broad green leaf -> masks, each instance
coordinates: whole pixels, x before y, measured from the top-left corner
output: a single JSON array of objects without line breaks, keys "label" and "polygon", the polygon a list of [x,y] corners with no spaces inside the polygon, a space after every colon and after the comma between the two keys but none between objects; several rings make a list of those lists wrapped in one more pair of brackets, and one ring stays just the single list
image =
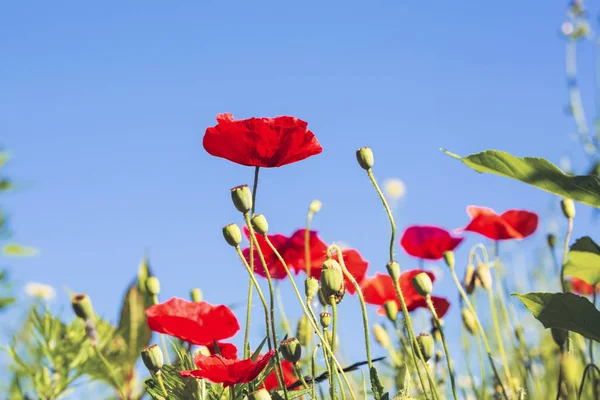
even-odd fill
[{"label": "broad green leaf", "polygon": [[505,152],[494,150],[489,150],[463,157],[441,149],[448,155],[461,161],[468,166],[480,173],[486,172],[511,178],[531,185],[564,198],[568,198],[600,209],[600,179],[596,176],[579,176],[567,175],[556,166],[545,159],[528,157],[522,158],[513,156]]},{"label": "broad green leaf", "polygon": [[587,338],[600,342],[600,312],[587,298],[570,293],[555,293],[533,292],[534,293],[521,294],[513,293],[512,295],[520,299],[523,303],[544,326],[546,328],[561,328],[578,333]]},{"label": "broad green leaf", "polygon": [[118,328],[118,332],[126,341],[128,348],[128,354],[127,359],[132,369],[136,362],[139,357],[142,348],[149,345],[152,333],[148,326],[146,321],[144,297],[136,285],[131,285],[125,295],[121,310]]},{"label": "broad green leaf", "polygon": [[565,275],[578,278],[583,280],[587,283],[594,286],[600,282],[600,247],[591,238],[586,236],[579,239],[572,245],[569,253],[569,258],[564,270]]},{"label": "broad green leaf", "polygon": [[4,255],[9,256],[20,257],[18,256],[25,257],[35,256],[40,252],[35,248],[21,245],[12,243],[14,244],[8,244],[3,247],[3,251]]}]

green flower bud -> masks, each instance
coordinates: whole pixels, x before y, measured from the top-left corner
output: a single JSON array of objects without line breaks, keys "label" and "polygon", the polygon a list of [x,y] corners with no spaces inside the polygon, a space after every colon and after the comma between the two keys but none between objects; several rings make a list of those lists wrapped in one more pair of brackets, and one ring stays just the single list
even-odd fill
[{"label": "green flower bud", "polygon": [[281,353],[284,359],[290,362],[295,363],[299,361],[301,357],[302,352],[302,348],[300,343],[297,338],[291,338],[285,340],[281,342],[280,347]]},{"label": "green flower bud", "polygon": [[233,223],[222,228],[223,236],[229,245],[233,247],[236,247],[240,245],[242,241],[242,234],[240,229],[238,225]]},{"label": "green flower bud", "polygon": [[425,361],[427,361],[433,357],[435,353],[434,341],[431,335],[427,333],[420,333],[416,338],[416,342],[421,351]]},{"label": "green flower bud", "polygon": [[153,344],[145,347],[141,350],[141,355],[143,363],[150,372],[155,373],[159,372],[162,367],[163,367],[164,363],[163,355],[162,351],[158,345]]},{"label": "green flower bud", "polygon": [[453,251],[445,251],[443,255],[445,263],[449,268],[453,268],[455,264],[455,259]]},{"label": "green flower bud", "polygon": [[393,280],[397,281],[400,277],[400,266],[398,262],[396,261],[390,261],[386,266],[388,273]]},{"label": "green flower bud", "polygon": [[485,264],[479,264],[476,271],[479,281],[484,289],[487,291],[491,290],[492,286],[492,276],[489,267]]},{"label": "green flower bud", "polygon": [[248,395],[248,400],[272,400],[272,398],[268,391],[263,388]]},{"label": "green flower bud", "polygon": [[368,147],[364,147],[357,150],[356,153],[357,160],[362,169],[369,171],[373,166],[374,164],[374,156],[372,150]]},{"label": "green flower bud", "polygon": [[462,316],[463,323],[468,332],[472,334],[473,335],[475,335],[477,331],[477,325],[475,317],[467,308],[463,308],[461,312]]},{"label": "green flower bud", "polygon": [[378,343],[384,348],[388,348],[391,344],[391,342],[388,334],[387,331],[382,325],[376,323],[374,324],[373,325],[373,334],[377,343]]},{"label": "green flower bud", "polygon": [[257,233],[263,235],[267,234],[268,230],[268,223],[265,216],[261,214],[256,214],[251,220],[251,222],[252,226]]},{"label": "green flower bud", "polygon": [[305,346],[308,344],[309,340],[312,336],[313,332],[312,331],[312,327],[310,326],[310,322],[307,316],[303,314],[300,319],[297,326],[296,336],[299,341],[301,345]]},{"label": "green flower bud", "polygon": [[554,340],[557,345],[562,348],[568,336],[568,331],[564,329],[556,328],[551,328],[551,333]]},{"label": "green flower bud", "polygon": [[467,293],[469,295],[473,293],[476,287],[479,283],[477,276],[475,272],[475,267],[471,264],[470,264],[466,266],[464,280],[463,284]]},{"label": "green flower bud", "polygon": [[148,294],[152,296],[158,296],[160,292],[160,283],[157,277],[150,277],[146,279],[146,283],[145,283]]},{"label": "green flower bud", "polygon": [[561,206],[563,213],[566,218],[570,219],[574,218],[575,214],[576,214],[574,201],[570,199],[563,199],[561,202]]},{"label": "green flower bud", "polygon": [[395,322],[397,318],[398,312],[398,304],[393,300],[389,300],[384,303],[384,307],[386,314],[387,318],[392,322]]},{"label": "green flower bud", "polygon": [[435,354],[435,362],[438,363],[443,359],[443,352],[441,350],[437,350]]},{"label": "green flower bud", "polygon": [[137,286],[140,291],[143,295],[147,293],[145,283],[147,278],[151,276],[150,267],[149,269],[148,260],[145,256],[140,263],[139,267],[138,268],[138,275]]},{"label": "green flower bud", "polygon": [[306,298],[310,301],[311,300],[316,296],[319,290],[319,281],[316,279],[311,277],[305,280],[305,294]]},{"label": "green flower bud", "polygon": [[[441,332],[441,328],[437,326],[434,319],[432,317],[432,324],[431,335],[433,336],[434,340],[438,342],[442,342]],[[443,320],[440,320],[441,325],[443,325]]]},{"label": "green flower bud", "polygon": [[93,317],[94,313],[93,308],[91,301],[87,295],[83,294],[78,294],[71,297],[72,307],[74,311],[77,316],[85,321],[89,320]]},{"label": "green flower bud", "polygon": [[345,288],[342,270],[338,262],[333,259],[328,259],[323,263],[320,281],[320,290],[326,303],[329,304],[331,295],[335,297],[336,303],[340,302],[345,292]]},{"label": "green flower bud", "polygon": [[252,193],[247,185],[241,185],[231,189],[231,195],[233,203],[237,210],[244,214],[248,213],[252,208]]},{"label": "green flower bud", "polygon": [[431,279],[427,273],[422,272],[412,277],[412,285],[416,292],[422,296],[427,296],[431,294],[432,290],[432,283]]},{"label": "green flower bud", "polygon": [[547,235],[547,241],[548,245],[551,249],[555,248],[556,244],[556,236],[553,234],[551,233]]},{"label": "green flower bud", "polygon": [[309,212],[312,214],[314,214],[320,211],[322,206],[322,203],[318,200],[313,200],[310,205],[309,208]]},{"label": "green flower bud", "polygon": [[567,390],[571,393],[575,393],[579,385],[581,374],[580,367],[578,362],[575,357],[572,353],[564,353],[561,358],[560,364],[561,368],[560,369],[562,376],[563,380],[567,386]]},{"label": "green flower bud", "polygon": [[197,288],[195,288],[191,290],[190,295],[193,302],[202,302],[202,294],[201,289]]},{"label": "green flower bud", "polygon": [[320,312],[320,323],[323,328],[325,328],[329,327],[332,321],[332,316],[330,313],[326,312],[322,312],[321,314]]}]

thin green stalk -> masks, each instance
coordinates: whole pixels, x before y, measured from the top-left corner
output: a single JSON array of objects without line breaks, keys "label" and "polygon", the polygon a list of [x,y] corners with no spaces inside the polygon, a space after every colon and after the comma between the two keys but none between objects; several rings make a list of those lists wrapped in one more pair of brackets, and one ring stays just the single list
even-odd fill
[{"label": "thin green stalk", "polygon": [[300,381],[305,389],[308,389],[309,387],[305,380],[301,370],[296,361],[294,364],[293,362],[293,368],[295,373],[298,377]]},{"label": "thin green stalk", "polygon": [[[337,323],[337,305],[336,301],[335,296],[330,296],[329,301],[332,311],[332,331],[331,348],[335,354],[336,345]],[[332,379],[331,382],[330,393],[333,399],[337,398],[336,397],[335,384],[335,380]],[[332,364],[332,362],[329,363]],[[332,371],[333,373],[333,368]]]},{"label": "thin green stalk", "polygon": [[[331,362],[332,360],[330,355],[325,352],[325,349],[324,352],[324,358],[326,366],[328,373],[328,377],[330,389],[329,391],[330,393],[331,400],[335,400],[335,379],[334,370],[332,367]],[[326,337],[328,336],[326,334],[327,328],[323,327],[323,336]]]},{"label": "thin green stalk", "polygon": [[394,219],[390,208],[385,197],[378,184],[373,174],[372,169],[369,169],[367,172],[369,178],[380,198],[382,202],[388,216],[390,222],[391,228],[391,234],[389,254],[389,260],[390,262],[394,260],[394,244],[396,231],[396,227]]},{"label": "thin green stalk", "polygon": [[[590,379],[592,379],[592,384],[594,388],[597,385],[593,376],[594,373],[598,373],[600,376],[600,369],[594,364],[589,364],[585,367],[582,378],[578,392],[578,399],[581,399],[586,379],[586,377],[588,374],[592,375]],[[597,399],[597,396],[593,398]]]},{"label": "thin green stalk", "polygon": [[427,305],[434,319],[436,327],[439,329],[442,342],[447,362],[448,369],[450,377],[452,390],[454,399],[458,400],[458,397],[455,380],[453,368],[449,350],[447,344],[445,337],[444,331],[434,306],[430,295],[426,295],[426,301]]},{"label": "thin green stalk", "polygon": [[101,360],[107,371],[109,378],[115,389],[118,392],[120,399],[125,400],[126,398],[118,381],[114,373],[115,369],[111,366],[109,362],[104,356],[100,350],[97,346],[93,345],[93,348],[98,358]]},{"label": "thin green stalk", "polygon": [[[249,336],[250,328],[252,303],[253,291],[253,284],[251,280],[249,282],[247,300],[247,309],[245,326],[244,337],[244,358],[250,358]],[[251,216],[253,217],[255,214],[256,201],[258,182],[259,173],[260,167],[256,166],[254,172],[254,176],[252,192],[252,203]],[[250,267],[252,272],[254,269],[254,245],[252,241],[250,241]]]},{"label": "thin green stalk", "polygon": [[506,378],[508,381],[512,391],[515,392],[514,386],[507,359],[502,339],[502,335],[501,333],[497,315],[497,312],[493,295],[493,290],[490,286],[490,290],[488,290],[488,294],[490,303],[490,307],[492,312],[492,318],[497,341],[500,354],[503,365]]},{"label": "thin green stalk", "polygon": [[396,332],[401,341],[403,347],[406,352],[410,353],[412,361],[414,366],[417,371],[418,378],[423,391],[424,397],[428,400],[429,398],[425,384],[425,380],[424,379],[415,354],[411,349],[412,346],[408,343],[406,343],[406,339],[404,335],[398,326],[398,322],[396,321],[393,323],[395,324]]},{"label": "thin green stalk", "polygon": [[[469,348],[469,342],[464,324],[463,323],[461,330],[462,345],[464,352],[464,357],[466,364],[467,372],[470,379],[471,389],[474,396],[478,396],[479,391],[475,384],[475,381],[471,367],[471,360]],[[480,367],[484,366],[483,365],[483,361],[480,355]],[[485,381],[484,375],[482,375],[482,381]],[[481,399],[484,400],[484,396],[481,396]],[[483,368],[481,368],[483,372],[484,374]],[[466,398],[466,395],[462,396]],[[475,337],[478,338],[478,336]],[[464,394],[464,388],[463,391]]]},{"label": "thin green stalk", "polygon": [[162,391],[165,396],[165,399],[168,399],[168,392],[164,384],[164,380],[160,371],[159,371],[156,373],[156,377],[160,387]]},{"label": "thin green stalk", "polygon": [[487,399],[487,393],[485,381],[486,377],[485,373],[485,369],[483,357],[482,344],[481,337],[477,334],[474,336],[476,337],[476,341],[478,354],[478,358],[480,366],[481,380],[481,389],[482,399],[485,400]]},{"label": "thin green stalk", "polygon": [[235,385],[231,385],[233,386],[230,386],[230,400],[236,400],[235,397]]},{"label": "thin green stalk", "polygon": [[276,297],[281,318],[282,326],[284,330],[288,337],[292,336],[290,325],[284,309],[284,304],[282,300],[281,292],[280,287],[278,282],[277,281],[275,289]]},{"label": "thin green stalk", "polygon": [[316,385],[315,379],[317,375],[316,366],[316,360],[317,352],[321,344],[317,343],[314,348],[312,353],[311,362],[311,367],[312,383],[311,381],[312,389],[312,397],[313,399],[317,399],[316,389],[317,383]]},{"label": "thin green stalk", "polygon": [[[305,264],[307,280],[311,275],[311,268],[312,266],[310,248],[310,228],[312,220],[314,214],[312,209],[313,208],[309,207],[309,211],[307,217],[304,234],[304,248]],[[312,343],[313,335],[309,335],[307,339],[306,347],[308,352],[310,352],[312,347]]]},{"label": "thin green stalk", "polygon": [[567,293],[567,286],[564,277],[564,270],[568,260],[568,252],[570,240],[573,228],[573,218],[568,218],[568,226],[566,235],[563,247],[563,253],[561,269],[560,276],[561,286],[563,293]]}]

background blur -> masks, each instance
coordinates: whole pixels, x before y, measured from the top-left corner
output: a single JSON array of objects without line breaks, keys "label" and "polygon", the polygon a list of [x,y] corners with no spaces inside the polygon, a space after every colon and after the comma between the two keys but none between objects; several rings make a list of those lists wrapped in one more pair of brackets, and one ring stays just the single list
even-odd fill
[{"label": "background blur", "polygon": [[[126,284],[133,279],[145,251],[162,285],[161,298],[187,297],[191,287],[200,287],[210,303],[239,304],[236,313],[242,322],[248,278],[235,254],[221,237],[221,226],[242,220],[230,202],[229,187],[251,182],[253,170],[208,155],[202,148],[202,135],[218,113],[231,112],[237,117],[292,115],[307,121],[325,149],[321,155],[291,166],[261,171],[256,211],[267,215],[271,231],[288,234],[304,225],[310,200],[320,199],[324,206],[312,224],[326,242],[342,242],[359,250],[370,263],[369,274],[385,270],[389,232],[387,218],[365,174],[356,163],[354,151],[368,145],[375,151],[375,174],[378,179],[397,178],[405,184],[405,196],[394,204],[400,233],[409,224],[434,224],[451,230],[467,225],[466,205],[490,206],[500,212],[513,207],[539,212],[542,220],[536,235],[520,243],[505,243],[501,249],[515,251],[505,262],[515,271],[509,291],[527,283],[525,276],[544,256],[545,233],[563,227],[557,198],[514,181],[477,173],[440,152],[440,146],[463,156],[487,149],[505,150],[519,156],[541,156],[564,166],[567,157],[573,169],[582,173],[589,165],[580,145],[568,139],[576,126],[564,110],[568,102],[565,80],[565,42],[560,31],[567,4],[536,1],[475,2],[301,2],[105,2],[101,3],[4,1],[0,15],[0,141],[15,156],[7,170],[20,188],[2,201],[14,222],[15,239],[40,248],[39,257],[7,260],[18,297],[31,302],[21,287],[32,281],[54,286],[58,292],[50,307],[64,310],[65,318],[71,318],[67,288],[90,295],[99,314],[115,321]],[[456,293],[441,263],[426,263],[427,269],[440,269],[434,290],[454,303],[445,321],[451,332],[461,325]],[[357,300],[347,296],[339,309],[347,332],[341,343],[362,339]],[[584,100],[593,105],[594,54],[592,44],[578,53]],[[25,309],[22,305],[0,315],[1,341],[17,326]],[[579,205],[574,237],[594,233],[591,208]],[[469,248],[481,239],[471,234],[458,250],[461,274]],[[262,339],[259,302],[255,302],[254,344]],[[364,359],[362,347],[345,346],[349,361]],[[294,322],[300,311],[289,292],[286,311]],[[398,258],[404,270],[418,265],[398,247]],[[429,331],[429,322],[424,318],[416,329]]]}]

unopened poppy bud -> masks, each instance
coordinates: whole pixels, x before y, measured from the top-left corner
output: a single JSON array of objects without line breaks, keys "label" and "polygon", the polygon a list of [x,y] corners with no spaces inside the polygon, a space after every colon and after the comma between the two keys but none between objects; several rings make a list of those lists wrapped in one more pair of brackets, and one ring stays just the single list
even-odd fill
[{"label": "unopened poppy bud", "polygon": [[301,357],[302,352],[302,348],[300,343],[297,338],[291,338],[285,340],[281,342],[280,347],[281,353],[284,359],[290,362],[295,363],[299,361]]},{"label": "unopened poppy bud", "polygon": [[475,273],[475,268],[472,264],[468,264],[465,270],[465,275],[463,284],[467,293],[469,295],[473,293],[475,289],[477,281],[477,277]]},{"label": "unopened poppy bud", "polygon": [[198,288],[194,288],[193,290],[192,288],[190,295],[193,302],[202,302],[202,293],[200,289]]},{"label": "unopened poppy bud", "polygon": [[382,325],[375,323],[373,326],[373,332],[375,339],[382,347],[387,348],[390,346],[391,342],[388,334],[386,330]]},{"label": "unopened poppy bud", "polygon": [[248,400],[272,400],[272,398],[268,391],[263,388],[248,395]]},{"label": "unopened poppy bud", "polygon": [[303,314],[300,319],[297,326],[296,336],[299,341],[303,346],[307,345],[312,334],[312,329],[310,326],[310,322],[305,314]]},{"label": "unopened poppy bud", "polygon": [[392,322],[395,322],[397,318],[398,312],[398,304],[393,300],[389,300],[384,303],[384,307],[386,314],[387,318]]},{"label": "unopened poppy bud", "polygon": [[568,331],[564,329],[556,328],[551,328],[551,333],[553,338],[555,342],[559,347],[563,346],[566,340],[568,335]]},{"label": "unopened poppy bud", "polygon": [[312,214],[314,214],[320,211],[322,207],[322,203],[318,200],[313,200],[310,205],[309,208],[309,212]]},{"label": "unopened poppy bud", "polygon": [[574,218],[576,211],[575,213],[575,208],[574,201],[570,199],[563,199],[561,202],[561,206],[563,213],[566,218],[570,219]]},{"label": "unopened poppy bud", "polygon": [[140,263],[140,264],[138,268],[138,275],[137,286],[140,291],[143,295],[147,293],[145,285],[146,279],[150,276],[151,276],[147,258],[145,256]]},{"label": "unopened poppy bud", "polygon": [[400,277],[400,266],[398,262],[396,261],[389,261],[386,266],[388,273],[393,280],[397,281]]},{"label": "unopened poppy bud", "polygon": [[149,295],[154,296],[158,296],[160,292],[160,283],[157,277],[150,277],[146,279],[146,288]]},{"label": "unopened poppy bud", "polygon": [[563,353],[560,363],[561,368],[560,369],[563,380],[566,384],[568,391],[572,393],[576,391],[576,389],[579,385],[579,381],[581,376],[579,365],[575,357],[572,353]]},{"label": "unopened poppy bud", "polygon": [[433,339],[431,335],[427,333],[420,333],[416,338],[416,342],[420,349],[422,354],[425,361],[427,361],[433,357],[435,353],[435,348]]},{"label": "unopened poppy bud", "polygon": [[474,335],[477,330],[477,326],[475,318],[471,312],[467,308],[463,308],[461,312],[462,316],[463,323],[466,329],[473,335]]},{"label": "unopened poppy bud", "polygon": [[483,288],[488,291],[491,290],[492,286],[492,277],[491,272],[489,268],[486,264],[479,264],[477,268],[477,276]]},{"label": "unopened poppy bud", "polygon": [[435,341],[441,342],[442,341],[441,332],[441,325],[443,325],[443,321],[441,319],[440,322],[440,326],[437,326],[436,322],[432,317],[432,328],[431,333]]},{"label": "unopened poppy bud", "polygon": [[438,363],[443,359],[443,354],[441,350],[437,350],[435,354],[435,362]]},{"label": "unopened poppy bud", "polygon": [[455,257],[453,251],[447,251],[443,253],[443,257],[446,264],[449,268],[453,268],[455,264]]},{"label": "unopened poppy bud", "polygon": [[93,307],[91,301],[87,295],[83,294],[78,294],[73,296],[71,300],[73,309],[76,315],[80,318],[86,321],[92,318],[94,314]]},{"label": "unopened poppy bud", "polygon": [[427,296],[431,294],[432,290],[432,283],[431,279],[427,273],[422,272],[412,277],[412,285],[416,292],[422,296]]},{"label": "unopened poppy bud", "polygon": [[555,248],[556,244],[556,236],[553,234],[551,233],[547,235],[547,241],[548,245],[551,249]]},{"label": "unopened poppy bud", "polygon": [[238,225],[233,223],[222,228],[223,236],[229,245],[233,247],[236,247],[240,245],[242,241],[242,234],[240,229]]},{"label": "unopened poppy bud", "polygon": [[328,259],[323,263],[320,281],[321,290],[325,299],[329,298],[331,296],[337,296],[342,288],[343,282],[343,274],[340,266],[338,262],[332,259]]},{"label": "unopened poppy bud", "polygon": [[319,290],[319,282],[316,278],[311,277],[305,280],[305,295],[308,300],[312,300],[317,294]]},{"label": "unopened poppy bud", "polygon": [[368,147],[364,147],[357,150],[356,153],[357,160],[362,169],[369,171],[373,166],[374,164],[374,156],[372,150]]},{"label": "unopened poppy bud", "polygon": [[329,327],[332,321],[332,316],[330,313],[326,312],[322,312],[321,314],[320,312],[320,323],[323,328],[325,328]]},{"label": "unopened poppy bud", "polygon": [[251,220],[251,222],[252,226],[257,233],[263,235],[267,234],[268,230],[268,223],[265,216],[261,214],[256,214]]},{"label": "unopened poppy bud", "polygon": [[244,214],[248,213],[252,208],[252,193],[247,185],[241,185],[231,189],[231,195],[233,203],[237,210]]},{"label": "unopened poppy bud", "polygon": [[163,367],[164,363],[163,355],[162,351],[158,345],[153,344],[145,347],[141,350],[141,355],[143,363],[150,372],[155,373],[159,372],[162,367]]}]

